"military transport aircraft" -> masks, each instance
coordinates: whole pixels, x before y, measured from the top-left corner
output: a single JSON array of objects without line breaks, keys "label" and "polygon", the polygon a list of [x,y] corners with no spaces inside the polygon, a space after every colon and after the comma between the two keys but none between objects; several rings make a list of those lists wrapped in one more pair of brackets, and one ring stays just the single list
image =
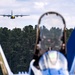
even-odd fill
[{"label": "military transport aircraft", "polygon": [[11,19],[15,19],[15,17],[19,17],[28,16],[30,15],[15,15],[14,16],[13,11],[11,11],[11,14],[4,14],[0,15],[1,16],[6,17],[10,17]]}]

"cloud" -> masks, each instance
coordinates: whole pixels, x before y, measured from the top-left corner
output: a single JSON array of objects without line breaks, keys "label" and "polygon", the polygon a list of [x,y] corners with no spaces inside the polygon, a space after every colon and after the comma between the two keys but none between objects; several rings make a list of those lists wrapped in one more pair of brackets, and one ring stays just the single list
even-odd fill
[{"label": "cloud", "polygon": [[34,2],[34,8],[36,8],[40,9],[45,7],[46,4],[47,6],[47,2]]},{"label": "cloud", "polygon": [[[3,0],[1,1],[0,2],[0,14],[10,14],[11,10],[13,10],[14,14],[20,14],[31,15],[28,17],[17,18],[14,20],[13,19],[14,23],[11,24],[13,24],[17,26],[17,27],[21,27],[21,29],[23,25],[28,24],[33,24],[31,25],[36,24],[37,24],[39,17],[44,13],[48,11],[54,11],[60,13],[65,19],[68,25],[66,26],[71,27],[73,27],[70,25],[73,25],[74,28],[75,23],[74,19],[75,21],[74,15],[75,17],[75,7],[74,9],[75,5],[75,1],[73,0],[67,0],[69,1],[61,0],[56,1],[58,0],[35,0],[37,1],[33,0]],[[7,16],[5,21],[5,18],[4,17],[0,17],[0,28],[2,24],[2,26],[7,26],[9,28],[12,21],[10,22],[9,18]],[[21,22],[19,24],[17,23],[18,25],[16,25],[17,24],[15,23],[19,21]],[[5,23],[6,22],[6,25]],[[15,21],[16,20],[16,22]]]},{"label": "cloud", "polygon": [[13,0],[4,0],[0,1],[0,6],[3,7],[11,5],[14,5],[11,3],[15,3],[17,1]]}]

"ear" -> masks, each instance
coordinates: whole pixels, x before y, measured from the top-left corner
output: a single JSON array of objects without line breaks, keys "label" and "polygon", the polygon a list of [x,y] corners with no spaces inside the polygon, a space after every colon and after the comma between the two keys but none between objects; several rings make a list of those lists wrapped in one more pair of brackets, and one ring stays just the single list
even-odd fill
[{"label": "ear", "polygon": [[32,70],[34,74],[35,75],[42,75],[41,71],[34,66],[33,63],[35,62],[34,58],[30,63],[30,67]]}]

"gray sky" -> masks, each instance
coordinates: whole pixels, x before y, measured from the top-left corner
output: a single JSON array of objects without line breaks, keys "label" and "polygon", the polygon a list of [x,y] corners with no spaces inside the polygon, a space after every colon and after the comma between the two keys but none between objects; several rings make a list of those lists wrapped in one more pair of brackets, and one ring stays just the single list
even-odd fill
[{"label": "gray sky", "polygon": [[26,25],[32,24],[30,25],[36,25],[38,22],[39,17],[44,13],[48,11],[55,11],[59,13],[65,18],[66,24],[68,28],[72,28],[73,27],[74,29],[75,23],[75,0],[1,0],[0,3],[0,14],[11,14],[11,10],[13,10],[14,14],[21,14],[25,15],[23,14],[27,15],[31,15],[30,16],[26,16],[21,18],[22,17],[17,18],[17,17],[13,20],[7,17],[1,17],[0,15],[0,27],[6,27],[10,29],[15,28],[15,27],[22,28]]}]

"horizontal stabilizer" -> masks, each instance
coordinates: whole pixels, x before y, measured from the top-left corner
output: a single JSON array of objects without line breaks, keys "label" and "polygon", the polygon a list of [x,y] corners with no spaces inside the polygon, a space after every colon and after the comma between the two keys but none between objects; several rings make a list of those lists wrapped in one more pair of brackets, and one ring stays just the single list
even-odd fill
[{"label": "horizontal stabilizer", "polygon": [[[13,75],[13,73],[11,71],[7,61],[3,51],[1,45],[0,46],[0,64],[3,66],[1,67],[3,72],[4,72],[4,70],[6,71],[7,75]],[[4,73],[2,74],[6,75]]]}]

